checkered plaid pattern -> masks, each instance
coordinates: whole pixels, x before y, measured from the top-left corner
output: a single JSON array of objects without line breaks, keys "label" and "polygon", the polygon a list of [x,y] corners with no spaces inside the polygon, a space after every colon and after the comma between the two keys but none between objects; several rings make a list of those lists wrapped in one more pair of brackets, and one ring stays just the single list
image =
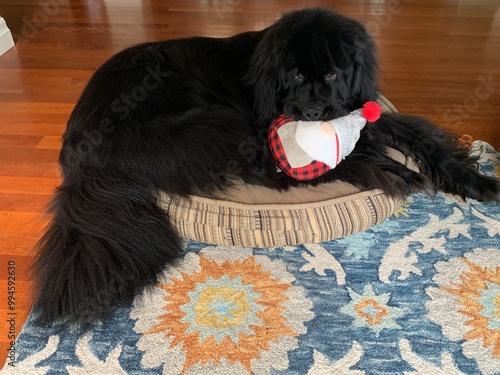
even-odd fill
[{"label": "checkered plaid pattern", "polygon": [[282,113],[271,125],[269,129],[269,146],[274,157],[277,163],[277,166],[289,176],[297,180],[311,180],[324,174],[332,168],[323,162],[314,160],[309,164],[305,166],[296,168],[291,167],[286,156],[280,139],[278,133],[278,129],[287,123],[295,121],[294,119]]}]

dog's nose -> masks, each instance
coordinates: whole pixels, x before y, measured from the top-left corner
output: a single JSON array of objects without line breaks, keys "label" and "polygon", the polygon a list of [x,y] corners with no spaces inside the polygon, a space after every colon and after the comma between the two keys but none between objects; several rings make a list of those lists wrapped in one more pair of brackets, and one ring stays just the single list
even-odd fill
[{"label": "dog's nose", "polygon": [[302,113],[305,118],[310,121],[312,121],[319,120],[321,117],[323,113],[323,108],[321,107],[311,107],[309,108],[305,108]]}]

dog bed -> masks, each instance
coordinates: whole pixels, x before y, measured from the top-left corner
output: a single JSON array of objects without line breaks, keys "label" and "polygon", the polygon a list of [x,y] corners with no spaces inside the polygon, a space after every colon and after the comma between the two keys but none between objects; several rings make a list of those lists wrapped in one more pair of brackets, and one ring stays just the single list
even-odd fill
[{"label": "dog bed", "polygon": [[[283,193],[260,186],[237,183],[217,199],[194,196],[186,198],[161,193],[158,203],[168,214],[173,223],[183,237],[201,242],[229,246],[270,247],[295,245],[305,243],[317,243],[343,237],[369,228],[383,221],[399,209],[404,201],[388,197],[380,190],[361,191],[349,183],[337,181],[316,186],[291,188]],[[408,158],[398,151],[389,148],[388,154],[394,159],[417,171],[418,167]],[[397,112],[393,105],[384,97],[380,95],[379,102],[385,112]]]}]

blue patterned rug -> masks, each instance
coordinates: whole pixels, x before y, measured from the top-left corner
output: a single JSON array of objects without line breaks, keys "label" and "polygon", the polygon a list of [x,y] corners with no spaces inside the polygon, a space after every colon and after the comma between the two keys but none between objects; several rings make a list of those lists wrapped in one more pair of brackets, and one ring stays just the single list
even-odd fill
[{"label": "blue patterned rug", "polygon": [[[16,344],[17,362],[7,373],[34,374],[375,374],[500,374],[500,205],[461,201],[457,197],[440,194],[434,199],[419,195],[411,196],[399,212],[380,225],[343,239],[317,244],[269,249],[227,248],[192,242],[187,243],[186,254],[179,267],[165,271],[160,284],[137,298],[132,307],[119,309],[111,320],[87,333],[78,328],[61,330],[37,328],[28,320]],[[483,142],[473,142],[474,152],[481,156],[481,170],[486,174],[500,176],[500,154]]]}]

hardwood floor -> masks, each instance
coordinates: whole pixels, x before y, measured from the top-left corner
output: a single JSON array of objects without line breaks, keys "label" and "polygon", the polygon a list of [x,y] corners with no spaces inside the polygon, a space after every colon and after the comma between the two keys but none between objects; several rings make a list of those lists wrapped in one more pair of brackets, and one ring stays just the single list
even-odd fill
[{"label": "hardwood floor", "polygon": [[[3,0],[0,5],[0,12],[16,37],[17,45],[0,58],[0,360],[2,364],[9,347],[9,332],[19,333],[27,314],[28,298],[31,285],[27,273],[27,265],[32,256],[32,249],[45,223],[44,208],[59,180],[57,159],[61,136],[71,109],[93,71],[112,54],[128,46],[139,42],[197,35],[221,37],[244,31],[264,28],[275,20],[281,12],[299,7],[319,5],[331,7],[332,1],[173,0],[49,0],[43,3],[36,0]],[[334,1],[337,10],[362,22],[370,29],[378,42],[381,70],[380,79],[381,89],[400,111],[424,116],[459,134],[468,134],[500,148],[500,13],[498,0],[352,0]],[[9,260],[15,262],[15,290],[13,310],[9,310],[8,273]],[[7,321],[12,315],[16,317],[14,325]]]}]

